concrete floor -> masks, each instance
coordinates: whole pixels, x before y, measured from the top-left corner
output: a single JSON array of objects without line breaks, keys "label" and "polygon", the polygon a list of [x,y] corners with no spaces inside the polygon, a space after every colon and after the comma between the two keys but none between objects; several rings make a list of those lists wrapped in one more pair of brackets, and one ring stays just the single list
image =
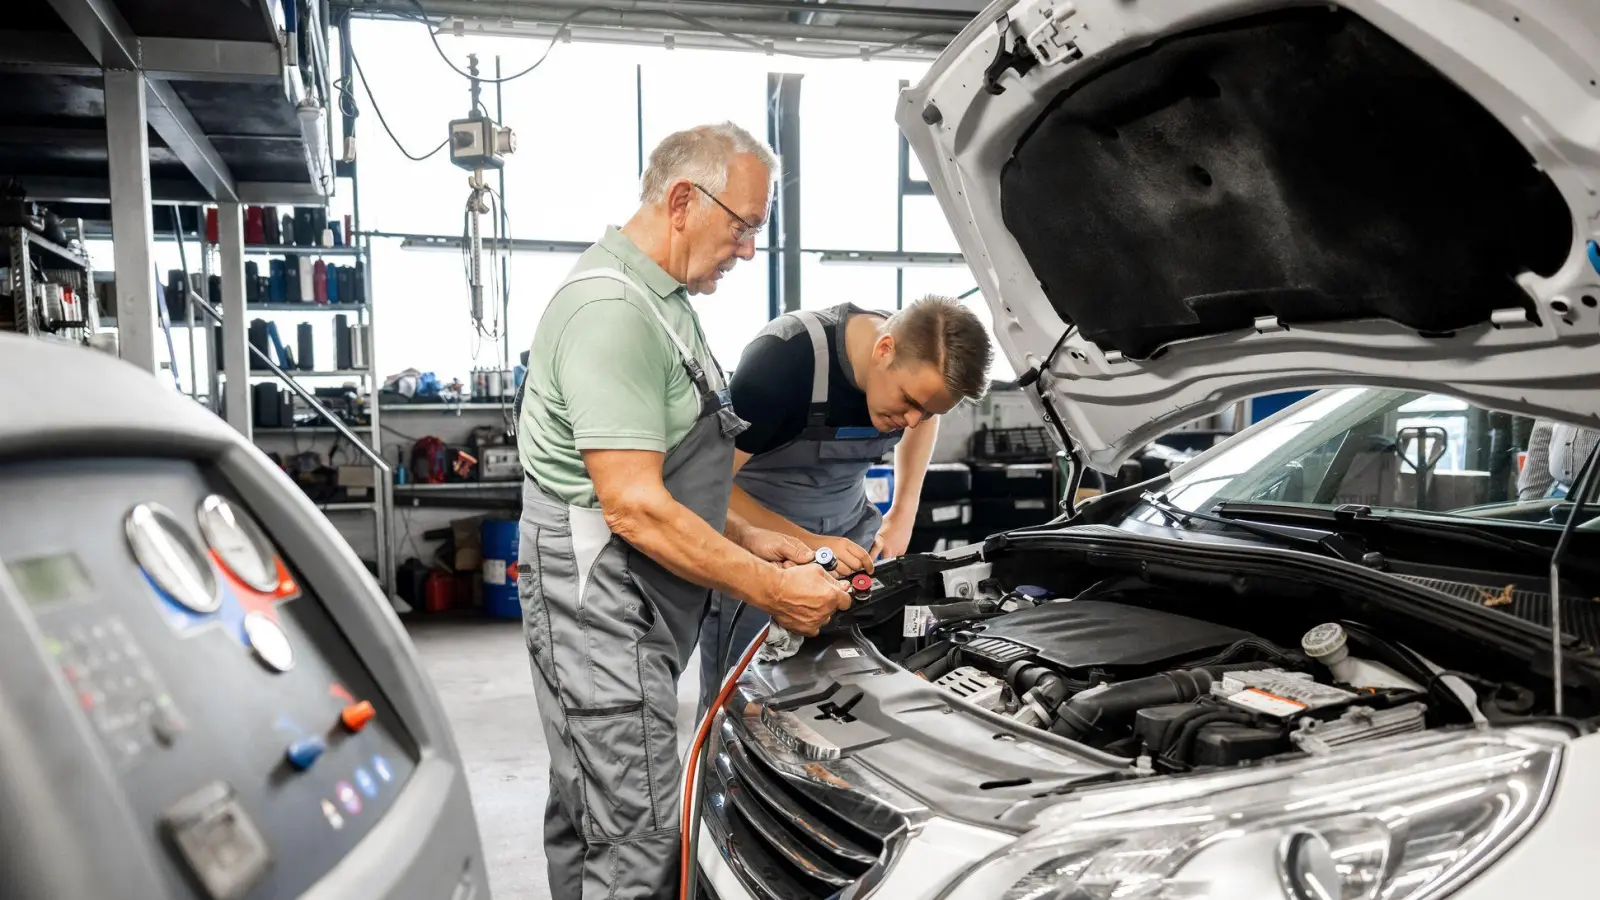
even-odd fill
[{"label": "concrete floor", "polygon": [[[552,900],[546,881],[542,835],[543,811],[546,802],[549,756],[533,693],[530,670],[519,621],[466,620],[414,623],[408,628],[449,717],[465,762],[494,900]],[[681,751],[692,731],[699,679],[691,678],[680,684],[679,734]],[[698,660],[692,658],[686,671],[698,673]]]}]

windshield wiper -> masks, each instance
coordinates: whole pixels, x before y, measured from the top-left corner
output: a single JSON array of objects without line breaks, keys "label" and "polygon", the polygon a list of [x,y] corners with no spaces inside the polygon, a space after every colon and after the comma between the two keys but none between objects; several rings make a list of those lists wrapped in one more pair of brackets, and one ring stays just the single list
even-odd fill
[{"label": "windshield wiper", "polygon": [[1160,513],[1170,522],[1188,530],[1190,520],[1210,522],[1267,538],[1283,546],[1329,556],[1346,561],[1362,563],[1367,556],[1367,549],[1343,534],[1329,531],[1257,522],[1186,510],[1173,504],[1164,494],[1145,492],[1140,497],[1150,507]]},{"label": "windshield wiper", "polygon": [[1390,531],[1445,538],[1457,543],[1499,550],[1544,560],[1550,559],[1551,547],[1536,542],[1507,536],[1481,526],[1440,518],[1414,519],[1403,514],[1377,513],[1369,506],[1350,504],[1333,508],[1308,508],[1293,504],[1257,501],[1219,503],[1211,508],[1212,514],[1232,520],[1237,516],[1262,515],[1282,516],[1296,519],[1359,525]]}]

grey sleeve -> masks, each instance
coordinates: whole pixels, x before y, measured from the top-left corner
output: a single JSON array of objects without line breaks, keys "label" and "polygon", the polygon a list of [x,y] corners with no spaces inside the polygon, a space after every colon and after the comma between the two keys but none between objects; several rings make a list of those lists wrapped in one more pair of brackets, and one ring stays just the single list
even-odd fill
[{"label": "grey sleeve", "polygon": [[1553,423],[1548,420],[1540,419],[1535,424],[1530,435],[1526,458],[1518,480],[1518,499],[1523,501],[1536,500],[1545,496],[1553,482],[1551,475],[1549,454]]}]

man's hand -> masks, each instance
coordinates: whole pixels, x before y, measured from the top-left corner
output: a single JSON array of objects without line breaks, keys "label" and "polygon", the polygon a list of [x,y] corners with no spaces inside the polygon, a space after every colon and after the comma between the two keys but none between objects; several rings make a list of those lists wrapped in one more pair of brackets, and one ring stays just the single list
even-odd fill
[{"label": "man's hand", "polygon": [[846,585],[818,566],[804,565],[783,570],[777,573],[767,594],[757,606],[769,614],[775,623],[792,632],[807,636],[815,636],[821,628],[836,612],[850,608],[851,596]]},{"label": "man's hand", "polygon": [[760,559],[777,564],[786,568],[812,562],[814,558],[813,551],[797,539],[766,529],[748,526],[741,535],[739,541],[744,548]]},{"label": "man's hand", "polygon": [[913,528],[914,514],[908,515],[892,507],[884,517],[880,529],[873,542],[870,551],[872,558],[876,560],[888,559],[904,555],[908,547]]},{"label": "man's hand", "polygon": [[812,534],[804,541],[813,551],[827,546],[833,552],[838,562],[836,570],[843,573],[852,573],[858,571],[873,572],[873,560],[871,555],[859,545],[847,538],[823,536]]}]

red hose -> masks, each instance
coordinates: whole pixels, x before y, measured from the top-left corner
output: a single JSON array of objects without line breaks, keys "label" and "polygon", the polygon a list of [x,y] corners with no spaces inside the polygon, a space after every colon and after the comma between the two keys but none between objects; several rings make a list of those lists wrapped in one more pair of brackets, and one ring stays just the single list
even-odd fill
[{"label": "red hose", "polygon": [[695,862],[691,857],[692,837],[699,824],[698,810],[694,807],[698,770],[704,746],[717,711],[721,709],[767,635],[769,628],[764,626],[726,678],[718,695],[699,725],[685,761],[685,778],[681,816],[680,867],[680,881],[678,894],[681,900],[693,900],[689,895],[690,868]]}]

